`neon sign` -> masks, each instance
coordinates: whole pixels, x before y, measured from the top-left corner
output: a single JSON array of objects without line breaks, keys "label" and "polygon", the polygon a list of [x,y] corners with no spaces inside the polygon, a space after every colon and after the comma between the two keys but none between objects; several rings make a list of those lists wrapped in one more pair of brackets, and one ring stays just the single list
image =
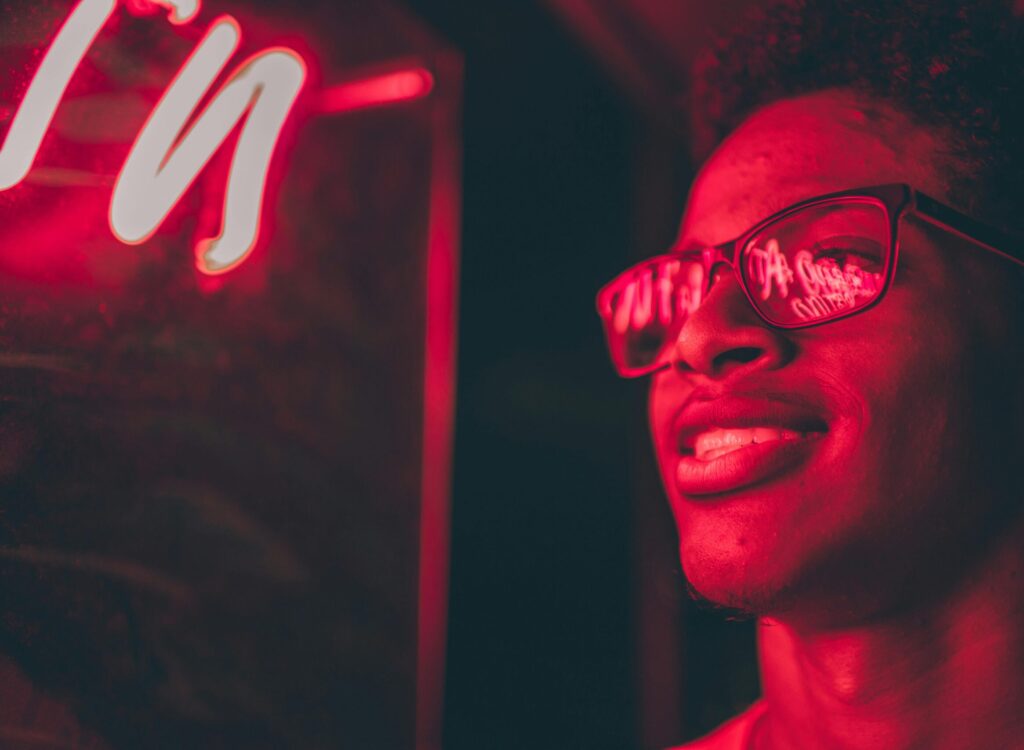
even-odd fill
[{"label": "neon sign", "polygon": [[[152,236],[235,127],[244,119],[229,174],[220,236],[200,241],[195,250],[197,268],[207,274],[220,274],[240,264],[256,244],[268,170],[279,136],[306,79],[306,66],[300,55],[286,48],[268,48],[240,64],[197,116],[195,112],[236,50],[242,37],[238,23],[228,15],[216,20],[164,94],[140,132],[117,179],[111,200],[109,223],[114,235],[125,244],[140,244]],[[45,135],[75,71],[116,8],[116,0],[80,0],[52,42],[17,109],[0,152],[0,190],[9,190],[23,181],[33,165]],[[170,23],[186,24],[199,13],[199,0],[153,0],[169,10]]]},{"label": "neon sign", "polygon": [[256,243],[267,175],[279,135],[305,80],[305,65],[295,53],[283,48],[265,50],[240,65],[184,134],[180,135],[204,96],[236,50],[241,36],[237,23],[228,16],[214,23],[153,111],[130,152],[115,186],[110,209],[110,226],[117,237],[127,244],[140,244],[149,238],[158,228],[241,118],[245,118],[229,172],[220,236],[200,241],[195,249],[197,266],[207,274],[222,273],[241,263]]},{"label": "neon sign", "polygon": [[[114,183],[108,218],[111,231],[121,243],[139,246],[155,234],[230,135],[241,125],[228,174],[219,236],[201,239],[194,248],[196,268],[206,275],[222,274],[241,265],[258,242],[270,165],[282,132],[306,83],[308,65],[296,51],[283,47],[266,48],[238,64],[215,93],[210,92],[241,44],[241,28],[235,19],[225,14],[215,20],[169,85],[141,129]],[[0,149],[0,193],[21,184],[30,172],[72,78],[117,7],[119,0],[79,0],[53,39],[14,114]],[[330,115],[419,99],[432,93],[434,76],[425,68],[413,67],[347,81],[319,92],[311,108],[315,113]],[[143,14],[163,8],[171,25],[183,25],[194,21],[201,8],[200,0],[123,0],[128,10]]]}]

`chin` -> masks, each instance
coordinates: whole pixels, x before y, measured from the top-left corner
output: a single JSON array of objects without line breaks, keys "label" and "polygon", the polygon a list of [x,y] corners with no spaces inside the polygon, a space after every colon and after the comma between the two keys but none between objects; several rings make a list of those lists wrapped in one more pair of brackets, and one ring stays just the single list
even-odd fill
[{"label": "chin", "polygon": [[788,488],[788,493],[765,492],[711,503],[699,500],[675,503],[680,561],[687,581],[698,598],[717,606],[760,616],[778,616],[823,600],[830,600],[866,567],[862,558],[865,551],[855,540],[861,538],[842,523],[853,519],[815,518],[814,492],[810,498]]},{"label": "chin", "polygon": [[740,537],[727,544],[715,544],[702,540],[682,540],[680,547],[680,561],[693,597],[698,601],[756,616],[772,613],[779,609],[784,592],[791,587],[792,578],[778,565],[778,555],[774,555],[755,539]]},{"label": "chin", "polygon": [[874,500],[878,496],[870,486],[867,491],[843,492],[842,487],[862,487],[861,476],[851,474],[848,467],[865,464],[863,460],[824,442],[812,460],[768,482],[716,496],[684,496],[677,487],[664,482],[677,527],[680,560],[686,579],[697,597],[718,606],[761,616],[794,615],[796,610],[815,609],[819,603],[847,605],[846,595],[856,588],[871,567],[870,558],[880,552],[878,545],[892,516]]}]

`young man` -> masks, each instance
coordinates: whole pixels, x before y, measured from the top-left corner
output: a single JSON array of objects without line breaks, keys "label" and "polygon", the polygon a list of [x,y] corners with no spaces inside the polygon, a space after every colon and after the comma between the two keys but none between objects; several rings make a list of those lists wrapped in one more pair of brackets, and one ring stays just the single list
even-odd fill
[{"label": "young man", "polygon": [[778,5],[703,65],[698,137],[725,133],[694,182],[676,246],[618,277],[598,296],[613,358],[622,374],[650,376],[649,418],[655,450],[679,534],[681,564],[693,590],[710,602],[758,616],[763,697],[745,713],[689,748],[704,750],[948,750],[1024,748],[1024,519],[1019,481],[1024,433],[1024,242],[1019,237],[1024,178],[1020,24],[1008,2],[807,1]]}]

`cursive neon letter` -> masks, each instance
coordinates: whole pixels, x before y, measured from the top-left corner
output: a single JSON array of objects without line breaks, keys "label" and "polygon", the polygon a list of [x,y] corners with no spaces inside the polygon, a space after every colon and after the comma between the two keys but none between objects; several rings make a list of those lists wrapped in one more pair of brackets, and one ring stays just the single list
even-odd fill
[{"label": "cursive neon letter", "polygon": [[139,135],[118,178],[110,207],[110,226],[117,237],[127,244],[139,244],[151,237],[241,119],[246,118],[231,162],[220,236],[200,241],[196,248],[196,263],[200,270],[209,274],[223,273],[239,264],[251,251],[257,239],[267,174],[279,135],[305,81],[306,66],[296,53],[285,48],[269,48],[242,63],[183,134],[194,112],[239,45],[241,35],[237,22],[227,15],[214,23],[163,96]]},{"label": "cursive neon letter", "polygon": [[50,46],[14,116],[0,152],[0,191],[7,190],[17,185],[26,177],[34,162],[44,137],[73,75],[88,50],[116,7],[116,0],[82,0],[67,19]]}]

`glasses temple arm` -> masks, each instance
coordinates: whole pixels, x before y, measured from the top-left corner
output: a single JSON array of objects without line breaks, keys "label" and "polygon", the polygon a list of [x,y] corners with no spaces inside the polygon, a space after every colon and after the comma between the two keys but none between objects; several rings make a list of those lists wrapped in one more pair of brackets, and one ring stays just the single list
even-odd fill
[{"label": "glasses temple arm", "polygon": [[978,245],[1019,265],[1024,266],[1024,237],[1016,236],[976,220],[918,191],[914,191],[912,207],[921,218]]}]

